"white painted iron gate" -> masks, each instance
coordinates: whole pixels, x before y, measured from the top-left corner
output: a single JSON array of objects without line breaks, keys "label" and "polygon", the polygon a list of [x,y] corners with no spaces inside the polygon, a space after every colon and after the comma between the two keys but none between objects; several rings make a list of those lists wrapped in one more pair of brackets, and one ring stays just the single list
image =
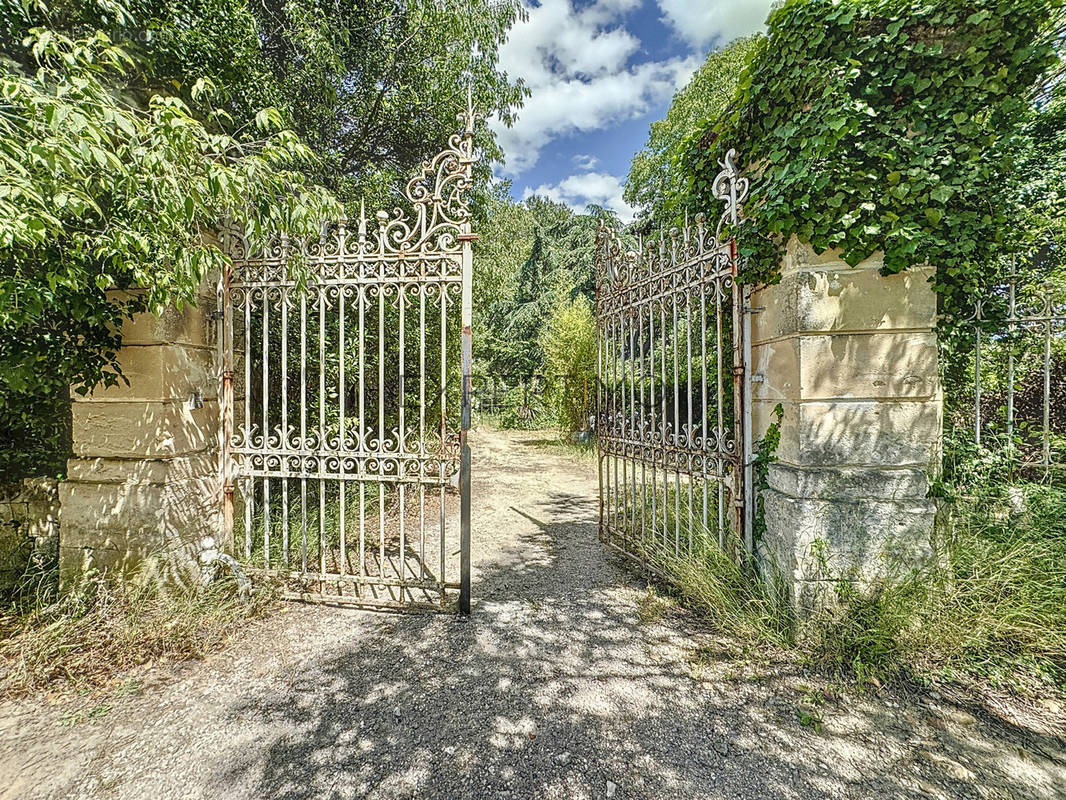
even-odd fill
[{"label": "white painted iron gate", "polygon": [[627,241],[612,228],[600,226],[597,251],[597,320],[599,335],[597,431],[600,491],[600,537],[604,542],[652,572],[663,573],[669,559],[691,555],[710,545],[738,554],[751,549],[752,520],[749,308],[746,289],[737,282],[736,242],[721,239],[724,224],[736,223],[749,183],[735,168],[735,152],[729,151],[714,184],[714,193],[726,206],[715,229],[699,214],[693,224],[661,232],[656,238]]},{"label": "white painted iron gate", "polygon": [[227,533],[250,573],[280,579],[288,596],[370,604],[443,607],[455,601],[465,614],[470,608],[470,453],[467,441],[470,413],[472,235],[467,195],[472,184],[473,114],[467,111],[465,130],[408,182],[405,198],[411,208],[323,224],[320,238],[310,241],[274,240],[254,251],[238,230],[223,234],[234,268],[223,280],[223,436]]}]

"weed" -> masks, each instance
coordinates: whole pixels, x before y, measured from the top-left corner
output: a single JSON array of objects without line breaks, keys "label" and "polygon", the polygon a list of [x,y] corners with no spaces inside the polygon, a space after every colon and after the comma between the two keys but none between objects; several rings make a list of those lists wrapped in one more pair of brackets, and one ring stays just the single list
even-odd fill
[{"label": "weed", "polygon": [[796,717],[802,726],[811,728],[817,733],[821,733],[822,730],[823,720],[819,712],[813,709],[800,707],[795,708]]},{"label": "weed", "polygon": [[759,578],[750,567],[734,558],[731,547],[721,548],[715,542],[704,546],[697,546],[688,554],[680,555],[651,551],[646,556],[676,587],[682,597],[712,620],[722,632],[738,635],[745,640],[760,640],[784,645],[790,638],[791,619],[787,603],[776,586]]},{"label": "weed", "polygon": [[637,617],[639,622],[644,625],[651,624],[659,620],[675,606],[674,602],[669,598],[658,593],[653,587],[649,586],[637,602]]},{"label": "weed", "polygon": [[[158,660],[174,661],[199,658],[217,649],[242,622],[264,612],[271,598],[269,590],[261,589],[248,600],[239,599],[234,585],[223,580],[209,588],[164,588],[158,581],[141,574],[125,582],[112,581],[92,571],[63,594],[31,596],[20,604],[0,612],[0,697],[18,696],[64,681],[78,687],[101,686],[133,666]],[[139,691],[139,683],[127,681],[119,689],[127,694]]]},{"label": "weed", "polygon": [[[934,676],[948,680],[977,680],[1022,693],[1041,685],[1066,686],[1066,490],[1031,484],[1023,488],[986,490],[978,497],[955,497],[952,521],[939,562],[899,580],[872,583],[861,588],[843,579],[835,583],[836,604],[806,627],[805,651],[813,664],[873,686],[901,677],[926,681]],[[1024,513],[1010,513],[1008,503],[1017,506],[1020,491],[1024,496]]]}]

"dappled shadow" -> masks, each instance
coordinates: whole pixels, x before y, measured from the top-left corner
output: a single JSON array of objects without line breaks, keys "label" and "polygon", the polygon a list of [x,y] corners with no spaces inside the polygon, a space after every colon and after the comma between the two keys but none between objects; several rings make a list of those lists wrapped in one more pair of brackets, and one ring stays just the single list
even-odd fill
[{"label": "dappled shadow", "polygon": [[961,722],[914,701],[859,699],[856,708],[820,706],[825,725],[820,735],[797,720],[806,678],[795,664],[767,664],[732,675],[737,650],[726,642],[717,658],[711,646],[705,676],[689,663],[701,635],[686,615],[676,612],[641,624],[637,613],[640,582],[605,555],[596,537],[596,504],[583,492],[554,491],[533,501],[507,506],[506,513],[526,522],[478,571],[477,600],[472,617],[410,616],[394,619],[272,681],[267,690],[238,698],[225,712],[227,718],[270,733],[263,745],[231,751],[218,762],[216,784],[224,792],[277,800],[362,797],[685,797],[958,797],[971,795],[974,785],[1023,797],[1055,797],[1062,775],[1061,742],[1029,735],[991,718]]}]

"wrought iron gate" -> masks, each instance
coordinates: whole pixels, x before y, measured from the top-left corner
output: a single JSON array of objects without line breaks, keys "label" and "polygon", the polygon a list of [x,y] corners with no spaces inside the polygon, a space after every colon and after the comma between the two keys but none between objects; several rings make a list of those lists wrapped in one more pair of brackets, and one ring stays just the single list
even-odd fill
[{"label": "wrought iron gate", "polygon": [[714,194],[726,204],[716,228],[710,228],[702,214],[691,224],[629,243],[610,227],[600,226],[597,253],[597,321],[599,333],[599,391],[597,417],[600,494],[600,537],[604,542],[654,572],[663,572],[664,559],[685,555],[708,545],[733,550],[751,547],[751,426],[749,380],[749,311],[745,288],[736,282],[737,260],[735,241],[721,239],[723,225],[736,222],[749,182],[736,171],[734,151],[728,153],[714,184]]},{"label": "wrought iron gate", "polygon": [[370,217],[361,209],[358,221],[324,223],[318,240],[294,242],[279,238],[253,250],[238,230],[223,234],[234,268],[223,279],[223,426],[227,532],[250,571],[282,580],[288,595],[372,604],[448,606],[457,592],[460,611],[470,611],[470,452],[467,440],[470,412],[472,240],[467,194],[472,184],[474,115],[468,109],[465,128],[406,185],[407,210],[380,211]]}]

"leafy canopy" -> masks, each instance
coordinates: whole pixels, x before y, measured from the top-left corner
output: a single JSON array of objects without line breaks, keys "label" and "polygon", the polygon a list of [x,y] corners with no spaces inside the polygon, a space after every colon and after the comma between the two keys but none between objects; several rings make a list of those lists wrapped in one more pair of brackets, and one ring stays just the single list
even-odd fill
[{"label": "leafy canopy", "polygon": [[749,281],[774,281],[782,244],[793,234],[818,249],[840,248],[847,263],[855,264],[876,251],[884,251],[886,272],[897,272],[920,262],[938,266],[937,286],[950,306],[978,288],[985,268],[1009,244],[1011,225],[1017,214],[1017,198],[1002,190],[1013,167],[1016,130],[1033,108],[1034,90],[1058,62],[1053,35],[1062,22],[1062,0],[788,0],[769,16],[766,37],[755,45],[751,64],[740,81],[734,112],[685,144],[693,202],[708,208],[718,160],[733,146],[756,176],[738,237]]},{"label": "leafy canopy", "polygon": [[[34,25],[77,38],[103,28],[134,57],[125,76],[126,90],[144,104],[154,93],[182,96],[200,119],[209,111],[224,110],[229,117],[216,116],[212,123],[232,134],[252,122],[261,107],[275,107],[284,121],[318,156],[301,168],[344,201],[357,203],[364,195],[369,208],[388,206],[422,160],[434,154],[455,130],[457,112],[465,108],[468,82],[472,87],[476,109],[510,124],[527,90],[498,69],[498,50],[523,9],[518,0],[171,0],[129,0],[124,7],[111,0],[59,0],[48,5],[33,3],[25,10],[0,11],[0,50],[31,68],[32,60],[19,52],[21,39]],[[480,129],[478,142],[487,157],[478,167],[477,188],[482,193],[488,182],[488,161],[503,159],[490,130]],[[206,109],[192,95],[192,87],[203,78],[217,87],[216,108]]]},{"label": "leafy canopy", "polygon": [[681,159],[686,137],[717,122],[726,111],[735,93],[740,75],[759,38],[753,36],[737,40],[709,54],[706,60],[687,85],[677,92],[664,119],[652,123],[648,139],[640,151],[634,155],[624,189],[624,197],[627,202],[641,209],[641,219],[649,228],[672,224],[682,217],[688,200],[685,166]]},{"label": "leafy canopy", "polygon": [[474,276],[475,324],[480,332],[477,356],[480,371],[484,376],[507,377],[542,375],[552,367],[545,362],[542,332],[557,308],[580,296],[592,302],[595,286],[594,262],[595,232],[601,218],[617,223],[611,212],[591,204],[584,214],[576,214],[565,205],[536,195],[516,204],[507,197],[507,185],[500,185],[488,210],[474,256],[478,265]]},{"label": "leafy canopy", "polygon": [[[270,230],[305,236],[315,231],[318,220],[338,211],[334,200],[291,167],[314,161],[311,151],[290,132],[277,130],[281,116],[270,108],[257,114],[255,128],[239,137],[210,131],[179,98],[155,95],[144,108],[124,100],[121,85],[132,64],[130,55],[101,32],[77,41],[47,30],[37,30],[30,39],[37,69],[29,74],[14,70],[0,76],[0,468],[4,473],[53,467],[66,456],[58,447],[68,385],[84,394],[100,383],[113,384],[121,377],[116,359],[122,322],[137,312],[193,300],[204,276],[223,267],[224,256],[208,237],[222,219],[245,224],[254,237]],[[212,86],[200,80],[190,93],[206,105]]]}]

